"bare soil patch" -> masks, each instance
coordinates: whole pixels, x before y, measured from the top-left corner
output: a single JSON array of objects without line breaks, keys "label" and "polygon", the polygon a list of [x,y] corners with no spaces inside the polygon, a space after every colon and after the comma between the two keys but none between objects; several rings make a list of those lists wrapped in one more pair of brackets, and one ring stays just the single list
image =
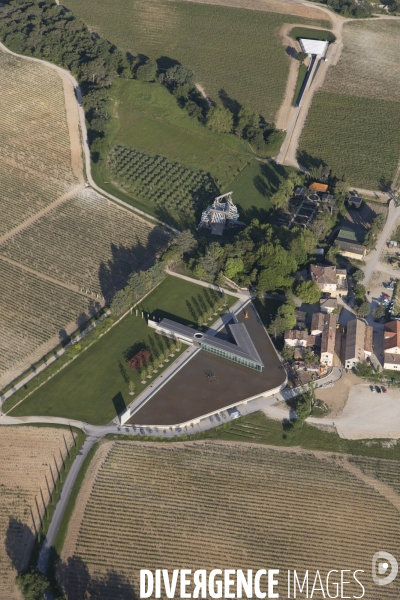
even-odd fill
[{"label": "bare soil patch", "polygon": [[343,375],[333,386],[316,390],[316,397],[326,403],[330,410],[329,417],[336,417],[341,414],[346,404],[351,388],[356,385],[360,384],[360,379],[355,374],[350,371],[346,374],[343,369]]}]

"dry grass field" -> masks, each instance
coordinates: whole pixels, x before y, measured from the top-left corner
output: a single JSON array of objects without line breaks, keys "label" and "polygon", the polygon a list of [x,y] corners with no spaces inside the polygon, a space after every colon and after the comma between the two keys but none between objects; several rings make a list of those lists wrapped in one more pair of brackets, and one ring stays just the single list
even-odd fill
[{"label": "dry grass field", "polygon": [[153,263],[156,254],[166,246],[169,235],[84,187],[76,102],[71,84],[45,65],[0,52],[0,81],[2,92],[2,110],[0,114],[0,175],[1,185],[0,206],[1,218],[0,231],[0,390],[60,342],[60,332],[72,332],[104,304],[104,298],[108,298],[125,284],[127,275],[135,269],[145,269]]},{"label": "dry grass field", "polygon": [[398,58],[398,42],[400,34],[400,20],[354,20],[345,24],[343,30],[343,38],[344,48],[338,65],[329,69],[323,88],[324,92],[347,94],[360,97],[380,99],[386,101],[400,101],[400,84]]},{"label": "dry grass field", "polygon": [[34,527],[38,528],[40,523],[36,501],[43,516],[43,502],[48,503],[49,495],[46,478],[51,490],[51,467],[56,474],[54,460],[61,466],[60,449],[65,456],[66,451],[64,437],[69,448],[73,442],[71,434],[63,429],[24,427],[2,427],[0,439],[1,460],[0,465],[0,534],[1,538],[0,551],[0,599],[5,600],[20,600],[21,596],[14,583],[16,571],[26,567],[34,539]]},{"label": "dry grass field", "polygon": [[[129,599],[138,595],[139,569],[174,568],[202,569],[222,568],[279,568],[282,572],[295,568],[299,571],[320,569],[323,574],[332,569],[365,569],[362,580],[366,587],[366,597],[397,598],[400,586],[396,582],[378,590],[370,585],[371,556],[380,548],[396,553],[400,540],[400,499],[389,487],[366,475],[343,456],[292,449],[284,451],[255,445],[227,443],[189,443],[176,445],[144,444],[133,442],[105,442],[99,449],[78,497],[62,552],[58,576],[68,600],[87,595],[93,600]],[[348,586],[348,595],[358,595],[357,589]]]},{"label": "dry grass field", "polygon": [[400,31],[400,22],[386,19],[377,20],[356,20],[346,23],[343,28],[343,49],[338,64],[329,68],[322,88],[315,95],[299,144],[299,162],[310,167],[314,161],[322,161],[329,165],[338,177],[344,175],[351,186],[377,190],[381,189],[395,178],[400,160],[399,142],[400,128],[400,85],[398,55],[398,42]]}]

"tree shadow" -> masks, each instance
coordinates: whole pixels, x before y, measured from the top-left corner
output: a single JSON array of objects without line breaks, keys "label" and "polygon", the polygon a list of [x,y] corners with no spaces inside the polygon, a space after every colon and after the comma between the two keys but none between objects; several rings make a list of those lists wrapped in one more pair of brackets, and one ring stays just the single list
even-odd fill
[{"label": "tree shadow", "polygon": [[384,176],[381,176],[379,180],[378,189],[383,192],[387,192],[391,191],[393,181],[389,179]]},{"label": "tree shadow", "polygon": [[122,289],[127,285],[129,277],[134,271],[146,270],[154,264],[156,257],[166,249],[169,240],[171,236],[158,227],[154,227],[149,234],[146,245],[144,245],[138,240],[137,245],[128,247],[120,245],[111,244],[111,257],[106,263],[102,262],[99,267],[98,275],[102,294],[107,303],[111,301],[116,292]]},{"label": "tree shadow", "polygon": [[177,60],[167,56],[160,56],[160,57],[156,59],[156,62],[159,70],[168,70],[168,69],[177,65],[181,65],[181,63]]},{"label": "tree shadow", "polygon": [[315,157],[306,152],[307,151],[302,150],[297,152],[297,157],[299,164],[305,167],[311,171],[313,169],[317,169],[322,166],[323,168],[328,166],[324,160],[320,158]]},{"label": "tree shadow", "polygon": [[297,54],[297,53],[296,49],[291,46],[287,46],[285,52],[286,50],[286,54],[292,58],[296,58]]},{"label": "tree shadow", "polygon": [[230,97],[224,89],[220,89],[218,93],[219,98],[223,104],[224,108],[228,109],[232,114],[234,118],[235,123],[237,123],[239,112],[242,107],[240,103],[236,100]]},{"label": "tree shadow", "polygon": [[90,574],[87,566],[81,558],[77,557],[73,557],[58,565],[57,573],[59,582],[67,600],[84,600],[89,597],[92,600],[102,600],[105,598],[113,598],[113,600],[137,600],[138,596],[129,580],[124,575],[112,570],[107,571],[103,577],[96,577]]},{"label": "tree shadow", "polygon": [[[92,575],[84,561],[78,557],[72,557],[63,562],[53,548],[49,564],[48,575],[52,597],[62,598],[66,600],[104,600],[104,598],[113,598],[113,600],[138,600],[139,597],[134,587],[125,575],[112,569],[108,570],[102,575]],[[17,570],[18,574],[26,572],[30,563],[33,568],[34,558],[30,556],[37,537],[32,533],[29,527],[17,519],[10,517],[5,539],[5,547],[13,567]]]},{"label": "tree shadow", "polygon": [[[14,569],[16,569],[18,573],[27,568],[30,556],[35,540],[35,536],[32,532],[29,526],[23,523],[10,515],[5,538],[5,547],[7,554],[10,559]],[[31,513],[30,518],[36,528],[33,512],[31,507]]]},{"label": "tree shadow", "polygon": [[59,339],[62,345],[62,346],[66,346],[71,340],[70,336],[68,334],[65,329],[61,329],[59,332]]},{"label": "tree shadow", "polygon": [[126,404],[123,397],[121,391],[112,398],[112,400],[116,414],[117,415],[126,410]]},{"label": "tree shadow", "polygon": [[125,366],[120,360],[118,360],[119,370],[122,377],[126,384],[127,383],[128,383],[130,379]]}]

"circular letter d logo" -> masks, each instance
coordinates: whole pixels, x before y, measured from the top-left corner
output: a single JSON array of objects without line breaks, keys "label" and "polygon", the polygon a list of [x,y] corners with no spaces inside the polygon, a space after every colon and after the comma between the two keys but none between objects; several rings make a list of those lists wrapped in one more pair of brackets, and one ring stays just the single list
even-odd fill
[{"label": "circular letter d logo", "polygon": [[[386,585],[392,582],[396,577],[398,573],[398,565],[397,561],[391,553],[380,551],[375,553],[372,560],[372,576],[374,583],[380,586]],[[377,575],[384,575],[388,570],[390,563],[391,570],[388,575],[384,577],[380,577]]]}]

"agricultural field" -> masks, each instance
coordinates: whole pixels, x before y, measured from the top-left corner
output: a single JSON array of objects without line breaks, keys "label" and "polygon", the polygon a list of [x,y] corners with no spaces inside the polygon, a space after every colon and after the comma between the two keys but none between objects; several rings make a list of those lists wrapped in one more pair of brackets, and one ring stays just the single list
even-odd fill
[{"label": "agricultural field", "polygon": [[139,198],[145,203],[149,203],[155,207],[156,212],[163,221],[172,223],[183,229],[183,228],[196,225],[195,212],[199,213],[204,204],[209,203],[219,194],[211,177],[203,172],[190,170],[176,162],[172,162],[163,157],[147,155],[131,148],[117,145],[109,154],[108,167],[113,180],[125,191]]},{"label": "agricultural field", "polygon": [[[366,588],[366,597],[397,598],[399,591],[398,581],[377,590],[370,583],[370,564],[377,547],[395,550],[400,542],[398,510],[381,494],[346,467],[346,462],[329,454],[281,450],[245,444],[204,443],[167,445],[109,441],[100,446],[89,474],[80,490],[61,554],[58,577],[67,599],[75,598],[83,584],[93,600],[114,598],[117,590],[121,600],[138,595],[139,571],[144,565],[151,570],[162,567],[171,570],[182,563],[187,569],[242,568],[279,568],[282,573],[295,567],[298,572],[321,570],[325,574],[332,568],[365,569],[360,576]],[[348,595],[358,595],[355,584],[347,587]],[[304,552],[305,537],[308,551]]]},{"label": "agricultural field", "polygon": [[[191,326],[197,326],[197,319],[200,314],[214,306],[215,297],[211,290],[168,275],[165,280],[139,305],[137,317],[134,311],[122,320],[87,350],[80,355],[46,383],[30,395],[9,413],[13,416],[42,415],[57,416],[81,420],[94,424],[107,424],[134,399],[129,393],[129,380],[135,383],[135,396],[151,383],[171,362],[173,358],[169,356],[167,341],[148,327],[146,319],[141,317],[141,311],[154,317],[158,320],[165,316]],[[168,361],[142,383],[141,373],[130,369],[127,363],[142,348],[150,350],[153,359],[158,358],[162,352]],[[4,411],[8,412],[18,398],[18,393],[4,405]],[[227,296],[228,307],[233,304],[237,298]],[[28,393],[30,384],[26,386]]]},{"label": "agricultural field", "polygon": [[367,475],[371,476],[388,485],[400,496],[400,479],[399,466],[397,461],[394,461],[382,459],[361,457],[352,457],[351,461]]},{"label": "agricultural field", "polygon": [[289,69],[289,60],[279,36],[279,29],[285,22],[330,28],[329,21],[308,20],[298,16],[181,1],[155,0],[104,0],[100,3],[93,1],[69,0],[67,6],[87,23],[89,27],[108,39],[120,48],[135,55],[142,54],[159,61],[160,67],[167,67],[177,61],[194,70],[209,97],[218,100],[222,89],[230,98],[242,103],[247,103],[262,114],[268,122],[272,122],[283,98]]},{"label": "agricultural field", "polygon": [[0,178],[2,182],[0,204],[2,217],[0,225],[0,390],[58,344],[62,335],[72,333],[102,307],[114,292],[125,285],[127,276],[134,270],[146,269],[167,245],[170,235],[84,187],[76,100],[71,86],[53,70],[39,63],[0,52],[0,78],[3,100],[3,109],[0,115]]},{"label": "agricultural field", "polygon": [[[300,139],[298,154],[299,162],[306,166],[323,163],[329,165],[334,173],[341,178],[344,174],[350,186],[359,186],[365,189],[379,190],[388,182],[392,181],[397,169],[400,157],[398,140],[400,133],[400,103],[375,99],[328,93],[321,90],[315,94],[310,112]],[[329,113],[329,124],[326,120]]]},{"label": "agricultural field", "polygon": [[61,334],[65,329],[71,334],[78,326],[77,321],[79,316],[85,315],[89,311],[90,305],[88,297],[84,294],[71,290],[7,262],[0,260],[0,296],[1,300],[0,323],[0,385],[6,385],[17,376],[59,343]]},{"label": "agricultural field", "polygon": [[320,91],[316,93],[299,144],[299,162],[307,166],[323,161],[340,177],[344,174],[349,184],[369,189],[381,189],[393,181],[400,159],[398,140],[400,133],[400,85],[398,76],[398,56],[397,45],[400,28],[399,21],[383,20],[355,20],[344,25],[344,45],[338,65],[329,67],[326,79]]},{"label": "agricultural field", "polygon": [[49,501],[49,492],[53,487],[53,477],[57,478],[55,462],[61,467],[60,451],[64,457],[67,448],[71,448],[73,441],[70,431],[65,429],[29,427],[8,427],[2,426],[0,441],[1,462],[0,467],[1,496],[0,513],[0,597],[9,600],[20,600],[21,596],[15,585],[16,572],[26,568],[34,542],[35,530],[39,530],[40,520],[43,516],[44,507]]},{"label": "agricultural field", "polygon": [[151,226],[148,222],[107,200],[92,190],[84,189],[60,205],[55,207],[0,245],[0,262],[3,256],[69,286],[76,291],[82,291],[91,295],[92,299],[109,299],[115,292],[126,284],[127,278],[133,270],[145,269],[153,264],[155,256],[165,249],[170,236],[160,228]]}]

